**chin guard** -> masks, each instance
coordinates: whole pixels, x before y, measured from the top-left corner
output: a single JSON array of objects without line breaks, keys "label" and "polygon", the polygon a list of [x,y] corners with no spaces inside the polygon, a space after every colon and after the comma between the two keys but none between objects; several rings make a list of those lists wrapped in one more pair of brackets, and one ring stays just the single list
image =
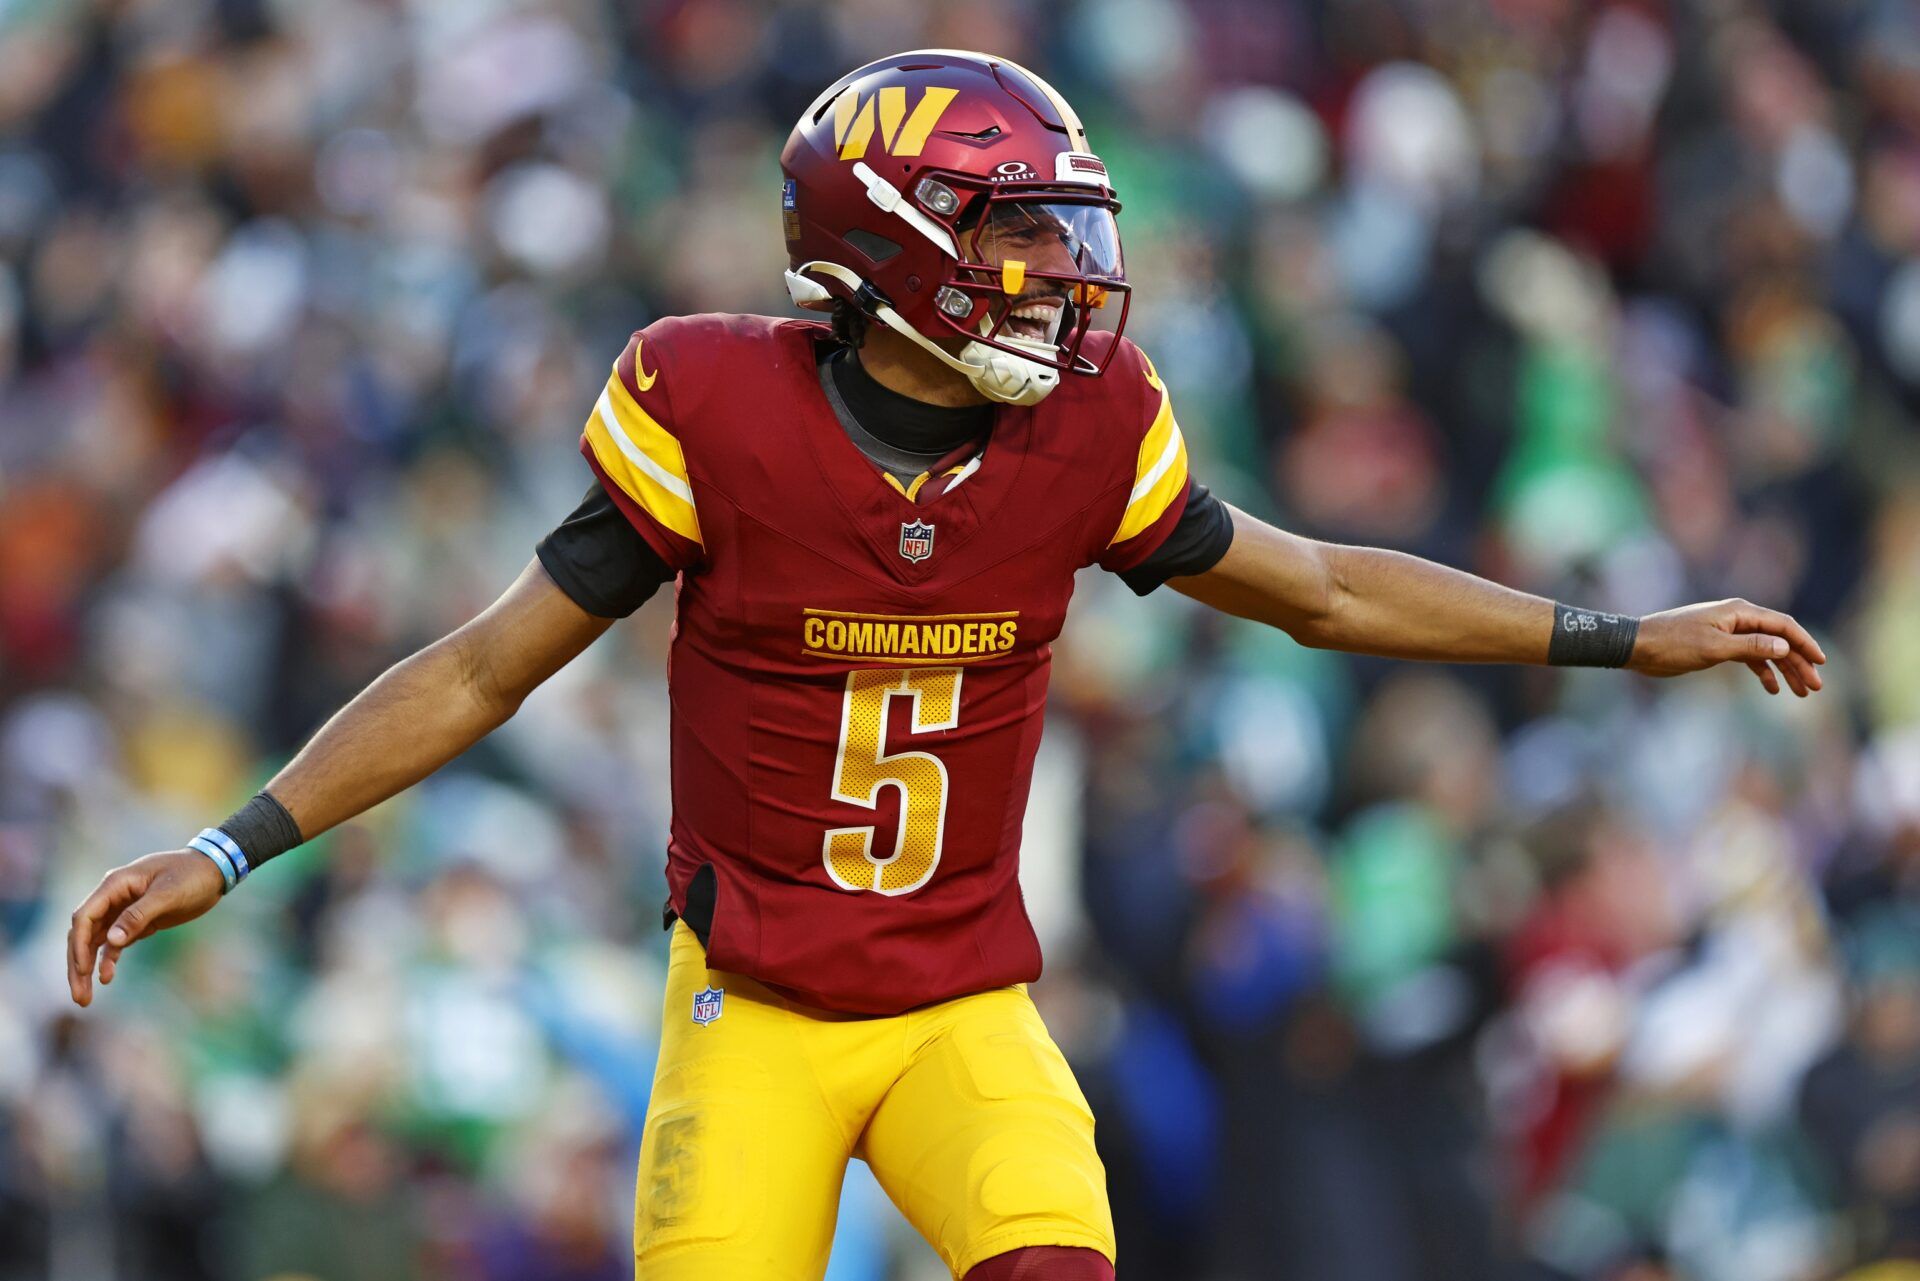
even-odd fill
[{"label": "chin guard", "polygon": [[[1024,358],[982,343],[969,343],[960,354],[961,361],[971,369],[966,375],[976,390],[998,402],[1024,406],[1036,405],[1059,384],[1059,370],[1048,364]],[[1004,336],[999,340],[1006,344],[1043,350],[1052,350],[1054,345],[1041,340]],[[932,344],[923,339],[923,346]]]}]

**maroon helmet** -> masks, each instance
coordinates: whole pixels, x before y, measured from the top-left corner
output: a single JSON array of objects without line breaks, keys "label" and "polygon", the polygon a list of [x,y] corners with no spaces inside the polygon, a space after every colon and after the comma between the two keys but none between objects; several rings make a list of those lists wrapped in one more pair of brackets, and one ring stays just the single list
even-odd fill
[{"label": "maroon helmet", "polygon": [[[783,148],[783,222],[790,259],[788,290],[800,306],[826,310],[842,300],[917,342],[997,400],[1032,405],[1052,389],[1062,371],[1099,375],[1118,344],[1097,364],[1080,353],[1094,312],[1119,296],[1116,330],[1123,328],[1129,299],[1115,215],[1119,209],[1104,164],[1089,150],[1082,124],[1067,102],[1038,76],[1007,60],[967,51],[921,50],[881,59],[844,76],[811,104]],[[967,338],[957,357],[928,339]]]}]

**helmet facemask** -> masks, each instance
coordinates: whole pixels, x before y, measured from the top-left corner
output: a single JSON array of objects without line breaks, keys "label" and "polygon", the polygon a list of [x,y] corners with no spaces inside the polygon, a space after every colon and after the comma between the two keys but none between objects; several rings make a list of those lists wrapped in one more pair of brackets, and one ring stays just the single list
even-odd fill
[{"label": "helmet facemask", "polygon": [[1080,354],[1097,313],[1119,295],[1121,325],[1130,299],[1115,218],[1118,202],[1090,194],[1053,190],[994,190],[976,196],[951,224],[959,256],[934,298],[934,313],[944,329],[976,346],[1045,365],[1056,371],[1098,374],[1105,368]]}]

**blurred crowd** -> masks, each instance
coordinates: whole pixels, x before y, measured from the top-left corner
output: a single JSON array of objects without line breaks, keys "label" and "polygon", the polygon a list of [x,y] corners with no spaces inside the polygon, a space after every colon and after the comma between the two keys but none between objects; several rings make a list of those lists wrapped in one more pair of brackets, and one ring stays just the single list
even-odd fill
[{"label": "blurred crowd", "polygon": [[[1920,4],[1912,0],[624,0],[0,0],[0,1281],[609,1281],[628,1276],[634,1162],[654,1056],[663,968],[666,598],[615,629],[488,741],[425,785],[266,869],[209,917],[138,947],[90,1011],[72,1009],[60,971],[67,914],[106,868],[218,821],[370,677],[483,607],[587,486],[574,438],[626,333],[663,313],[784,310],[776,154],[799,110],[841,71],[902,47],[983,47],[1035,67],[1073,99],[1121,188],[1137,338],[1169,381],[1200,477],[1236,504],[1309,535],[1409,549],[1554,597],[1635,613],[1734,594],[1796,612],[1833,656],[1820,697],[1768,699],[1742,668],[1661,684],[1617,672],[1423,668],[1330,655],[1090,572],[1062,643],[1028,831],[1025,884],[1050,957],[1036,996],[1096,1107],[1121,1238],[1121,1275],[1140,1281],[1903,1281],[1920,1278],[1920,273]],[[944,1274],[856,1167],[832,1281],[929,1281]]]}]

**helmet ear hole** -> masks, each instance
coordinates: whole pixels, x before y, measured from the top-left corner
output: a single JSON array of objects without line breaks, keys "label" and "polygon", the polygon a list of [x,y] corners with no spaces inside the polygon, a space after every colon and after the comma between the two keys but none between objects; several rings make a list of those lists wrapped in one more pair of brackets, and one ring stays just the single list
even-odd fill
[{"label": "helmet ear hole", "polygon": [[900,253],[902,248],[899,244],[874,232],[861,228],[854,228],[845,233],[841,238],[875,265],[883,263]]}]

